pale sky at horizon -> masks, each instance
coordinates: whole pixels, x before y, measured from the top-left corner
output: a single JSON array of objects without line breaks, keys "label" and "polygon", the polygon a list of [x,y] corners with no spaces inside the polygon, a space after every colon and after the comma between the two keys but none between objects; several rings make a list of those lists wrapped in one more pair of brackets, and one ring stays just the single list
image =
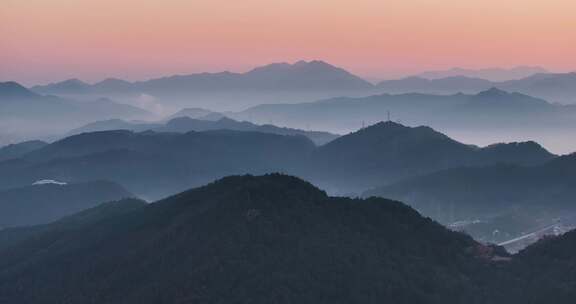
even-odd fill
[{"label": "pale sky at horizon", "polygon": [[91,81],[114,77],[136,80],[174,74],[229,70],[242,72],[266,63],[319,59],[347,69],[355,74],[372,79],[392,78],[423,71],[461,67],[473,68],[510,67],[522,65],[541,66],[556,71],[576,71],[576,16],[576,0],[485,0],[481,1],[445,0],[357,0],[353,1],[323,0],[245,0],[241,1],[199,0],[0,0],[0,81],[15,80],[28,85],[75,78]]}]

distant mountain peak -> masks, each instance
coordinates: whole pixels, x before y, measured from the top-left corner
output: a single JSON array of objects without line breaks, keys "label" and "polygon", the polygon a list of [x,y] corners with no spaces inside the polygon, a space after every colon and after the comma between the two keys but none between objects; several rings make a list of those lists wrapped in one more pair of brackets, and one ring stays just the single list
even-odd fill
[{"label": "distant mountain peak", "polygon": [[107,78],[103,80],[94,84],[94,86],[110,86],[127,85],[131,85],[132,83],[128,81],[122,79],[116,78]]},{"label": "distant mountain peak", "polygon": [[387,132],[397,130],[403,130],[410,129],[410,127],[408,127],[399,123],[392,121],[381,121],[371,125],[363,128],[357,131],[356,133],[370,133],[386,131]]},{"label": "distant mountain peak", "polygon": [[484,79],[494,81],[505,81],[524,78],[540,73],[548,73],[548,71],[542,67],[522,66],[510,68],[493,68],[473,69],[458,67],[452,68],[445,70],[441,70],[424,72],[418,75],[419,76],[430,79],[438,79],[453,76],[465,76]]},{"label": "distant mountain peak", "polygon": [[300,60],[292,64],[284,62],[278,63],[273,63],[258,67],[255,68],[247,73],[251,73],[267,71],[280,71],[295,70],[304,69],[317,68],[336,70],[342,70],[337,67],[323,61],[319,60],[308,61]]},{"label": "distant mountain peak", "polygon": [[315,197],[327,197],[327,193],[306,181],[296,177],[279,173],[273,173],[258,176],[247,174],[249,175],[244,175],[228,176],[213,182],[203,187],[179,194],[179,196],[186,196],[187,193],[194,194],[199,190],[203,190],[209,192],[223,192],[221,191],[212,191],[214,190],[223,189],[231,192],[240,191],[269,193],[272,188],[281,191],[292,191],[297,188],[304,198]]},{"label": "distant mountain peak", "polygon": [[496,97],[502,97],[509,96],[511,93],[508,92],[495,87],[493,87],[489,89],[481,92],[476,95],[479,97],[487,97],[491,98]]},{"label": "distant mountain peak", "polygon": [[389,120],[386,121],[381,121],[375,124],[368,127],[366,128],[375,128],[384,127],[388,128],[392,127],[397,128],[410,128],[400,123],[399,123]]},{"label": "distant mountain peak", "polygon": [[307,61],[301,60],[292,64],[288,63],[274,63],[256,68],[242,75],[252,81],[256,86],[287,89],[306,89],[321,90],[330,89],[346,90],[367,89],[374,86],[365,80],[343,69],[319,60]]},{"label": "distant mountain peak", "polygon": [[38,92],[50,94],[67,93],[82,93],[90,89],[91,85],[80,80],[75,78],[71,78],[73,79],[68,79],[60,82],[56,82],[45,85],[41,85],[33,87],[32,90]]},{"label": "distant mountain peak", "polygon": [[302,66],[312,66],[331,67],[336,67],[324,61],[320,60],[313,60],[309,61],[301,60],[293,64],[293,66],[297,67]]},{"label": "distant mountain peak", "polygon": [[83,85],[88,85],[90,84],[86,83],[79,79],[75,78],[71,78],[63,81],[59,83],[65,85],[80,85],[85,86]]},{"label": "distant mountain peak", "polygon": [[39,96],[37,95],[18,83],[16,82],[10,81],[8,82],[0,82],[0,97],[5,98],[29,98]]},{"label": "distant mountain peak", "polygon": [[505,153],[508,153],[513,156],[511,158],[519,160],[522,157],[535,156],[534,159],[543,160],[548,160],[552,159],[557,156],[551,153],[538,143],[534,141],[526,141],[522,142],[518,142],[500,143],[490,145],[481,149],[486,152],[498,153],[502,155]]},{"label": "distant mountain peak", "polygon": [[216,122],[232,122],[236,123],[240,121],[235,120],[225,116],[222,117],[216,120]]},{"label": "distant mountain peak", "polygon": [[377,131],[388,131],[407,130],[420,131],[424,130],[429,132],[430,131],[435,133],[442,134],[443,133],[438,132],[432,128],[427,126],[422,126],[412,127],[404,125],[398,122],[395,122],[391,120],[382,121],[362,129],[360,130]]},{"label": "distant mountain peak", "polygon": [[341,137],[326,145],[348,145],[354,142],[362,142],[364,146],[368,142],[379,142],[391,140],[411,141],[410,137],[415,142],[424,142],[424,139],[435,140],[448,140],[457,143],[445,135],[427,126],[411,127],[392,121],[382,121]]},{"label": "distant mountain peak", "polygon": [[512,93],[495,87],[481,92],[475,95],[471,96],[471,101],[475,102],[486,103],[494,103],[511,105],[520,106],[546,106],[550,105],[547,101],[517,92]]},{"label": "distant mountain peak", "polygon": [[79,79],[73,78],[72,79],[68,79],[60,82],[51,84],[52,85],[62,89],[66,88],[67,89],[84,89],[90,87],[90,84],[86,83]]}]

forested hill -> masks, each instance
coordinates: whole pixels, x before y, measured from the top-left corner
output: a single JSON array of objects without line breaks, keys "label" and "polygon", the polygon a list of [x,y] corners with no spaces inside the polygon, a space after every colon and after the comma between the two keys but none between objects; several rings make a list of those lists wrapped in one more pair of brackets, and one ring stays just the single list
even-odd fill
[{"label": "forested hill", "polygon": [[468,237],[448,230],[399,202],[375,198],[366,200],[330,197],[307,182],[289,176],[275,174],[263,176],[238,176],[225,178],[206,186],[188,191],[124,214],[79,227],[58,236],[42,234],[0,252],[0,303],[186,303],[190,302],[213,303],[268,303],[278,301],[290,303],[375,303],[385,300],[391,303],[486,303],[481,274],[490,262],[487,248],[478,244]]}]

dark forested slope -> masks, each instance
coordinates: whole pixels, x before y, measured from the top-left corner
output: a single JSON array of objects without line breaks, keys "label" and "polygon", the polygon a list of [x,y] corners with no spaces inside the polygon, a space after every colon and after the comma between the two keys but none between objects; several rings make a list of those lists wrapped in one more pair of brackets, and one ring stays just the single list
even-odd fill
[{"label": "dark forested slope", "polygon": [[59,235],[43,234],[0,251],[0,302],[5,303],[178,303],[200,302],[205,303],[266,303],[275,302],[298,303],[486,303],[490,296],[484,289],[483,273],[491,263],[488,248],[478,244],[468,237],[448,230],[398,202],[374,198],[366,200],[331,197],[304,181],[284,175],[228,177],[203,187],[191,190],[121,215]]}]

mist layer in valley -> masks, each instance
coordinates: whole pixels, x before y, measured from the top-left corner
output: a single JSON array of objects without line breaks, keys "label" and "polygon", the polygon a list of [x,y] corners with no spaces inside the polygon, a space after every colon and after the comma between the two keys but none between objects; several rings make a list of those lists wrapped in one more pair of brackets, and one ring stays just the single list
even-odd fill
[{"label": "mist layer in valley", "polygon": [[246,298],[250,302],[325,303],[369,303],[387,300],[397,303],[573,303],[573,255],[576,221],[576,142],[572,139],[576,126],[576,78],[573,73],[553,73],[532,66],[509,69],[456,69],[426,72],[408,78],[371,83],[345,70],[321,61],[268,64],[245,73],[204,73],[170,76],[143,81],[109,79],[93,84],[72,80],[27,88],[15,82],[0,83],[0,303],[155,303],[200,302],[227,303]]}]

